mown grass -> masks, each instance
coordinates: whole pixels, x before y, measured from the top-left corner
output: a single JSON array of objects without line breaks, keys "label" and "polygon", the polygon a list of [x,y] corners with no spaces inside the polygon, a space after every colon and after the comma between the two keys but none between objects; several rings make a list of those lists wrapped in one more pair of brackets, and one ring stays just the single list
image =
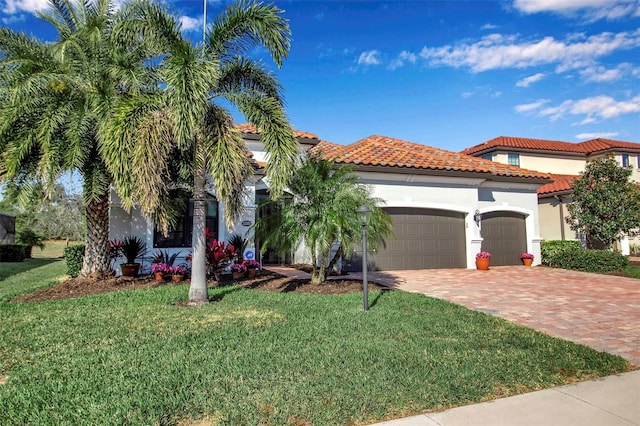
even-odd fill
[{"label": "mown grass", "polygon": [[0,262],[0,301],[5,301],[17,295],[32,291],[36,289],[54,284],[66,274],[66,267],[63,261],[52,259],[29,259],[22,262]]},{"label": "mown grass", "polygon": [[634,265],[630,265],[625,268],[624,272],[626,276],[633,278],[640,279],[640,266]]},{"label": "mown grass", "polygon": [[42,250],[37,247],[33,247],[32,252],[32,258],[50,258],[52,259],[61,258],[63,255],[64,248],[69,245],[83,244],[83,241],[71,241],[67,242],[66,240],[46,240],[44,242],[45,246]]},{"label": "mown grass", "polygon": [[[564,341],[446,302],[404,292],[372,293],[373,307],[368,313],[361,310],[361,294],[330,296],[268,293],[231,287],[210,290],[216,302],[202,308],[187,308],[174,304],[187,299],[187,286],[113,293],[45,303],[0,303],[0,374],[7,383],[0,385],[0,412],[6,424],[39,424],[72,425],[81,424],[122,425],[174,424],[178,421],[206,416],[214,424],[332,425],[361,424],[558,385],[578,379],[607,375],[627,370],[629,364],[621,358]],[[55,280],[57,264],[46,265],[52,275],[44,280]],[[4,282],[21,288],[19,274]]]}]

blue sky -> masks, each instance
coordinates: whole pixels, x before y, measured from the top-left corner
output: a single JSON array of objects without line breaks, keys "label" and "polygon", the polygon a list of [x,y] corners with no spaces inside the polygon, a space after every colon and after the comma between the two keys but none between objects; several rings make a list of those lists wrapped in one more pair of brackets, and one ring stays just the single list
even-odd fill
[{"label": "blue sky", "polygon": [[[500,135],[560,140],[574,142],[599,137],[640,142],[640,0],[515,0],[491,1],[306,1],[276,2],[290,22],[293,40],[289,58],[279,70],[271,67],[285,87],[288,114],[294,127],[318,134],[321,139],[342,144],[351,143],[372,134],[380,134],[450,150],[457,151]],[[51,31],[32,12],[46,6],[46,0],[0,0],[0,17],[3,25],[46,39],[52,37]],[[195,40],[202,38],[203,3],[199,0],[169,2],[183,23],[183,31]],[[229,2],[208,1],[208,22],[221,12]],[[256,51],[255,55],[271,65],[264,52]]]}]

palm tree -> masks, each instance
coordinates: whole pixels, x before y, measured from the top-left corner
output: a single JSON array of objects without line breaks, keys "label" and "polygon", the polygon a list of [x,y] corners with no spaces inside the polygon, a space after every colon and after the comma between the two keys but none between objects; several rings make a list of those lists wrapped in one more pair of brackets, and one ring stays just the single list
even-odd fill
[{"label": "palm tree", "polygon": [[[307,157],[302,165],[296,172],[287,189],[288,195],[276,201],[267,200],[265,204],[276,204],[270,210],[276,213],[258,220],[255,225],[256,233],[263,243],[263,249],[270,245],[274,245],[285,251],[292,251],[302,243],[309,249],[312,259],[312,282],[318,284],[324,282],[329,273],[348,248],[353,247],[359,240],[361,227],[356,211],[359,206],[366,205],[371,211],[371,217],[368,229],[370,247],[375,248],[376,244],[384,243],[384,238],[392,233],[391,219],[379,206],[383,201],[371,196],[368,187],[358,182],[358,178],[348,166],[336,167],[333,162],[322,159],[317,154]],[[338,247],[333,257],[329,258],[334,243],[338,243]]]},{"label": "palm tree", "polygon": [[240,213],[246,200],[245,189],[246,181],[253,171],[247,149],[223,101],[234,105],[256,127],[270,156],[266,172],[273,197],[280,195],[291,175],[298,151],[297,143],[284,112],[280,84],[260,63],[247,57],[246,53],[255,47],[264,46],[279,67],[288,54],[290,30],[281,10],[271,5],[242,2],[231,6],[212,24],[202,45],[193,45],[181,35],[178,23],[162,6],[146,1],[138,1],[123,7],[123,13],[132,19],[117,30],[117,38],[129,39],[139,37],[146,44],[158,49],[160,67],[159,80],[162,91],[155,95],[128,99],[119,104],[111,121],[100,131],[107,143],[103,152],[108,160],[106,164],[118,164],[119,170],[110,169],[115,178],[115,184],[127,207],[138,203],[145,214],[156,214],[156,219],[166,232],[170,222],[170,213],[163,211],[163,201],[174,183],[167,168],[178,157],[182,158],[179,169],[181,178],[191,177],[194,202],[192,242],[192,271],[189,304],[198,305],[208,302],[205,264],[205,181],[211,178],[217,199],[224,203],[227,224],[231,225]]},{"label": "palm tree", "polygon": [[109,187],[113,178],[109,170],[117,169],[117,164],[107,167],[101,154],[101,141],[98,130],[102,122],[110,115],[116,100],[140,94],[142,90],[149,87],[151,70],[143,61],[148,53],[146,45],[129,43],[120,47],[113,43],[112,30],[123,17],[115,13],[111,0],[82,1],[50,0],[50,10],[39,14],[39,18],[54,26],[58,38],[52,42],[45,42],[0,27],[0,115],[2,119],[0,126],[0,179],[9,181],[29,191],[30,182],[38,181],[49,192],[53,189],[56,178],[66,171],[78,171],[83,180],[84,213],[86,217],[87,234],[85,253],[81,274],[85,276],[101,275],[110,270],[107,247],[109,218]]}]

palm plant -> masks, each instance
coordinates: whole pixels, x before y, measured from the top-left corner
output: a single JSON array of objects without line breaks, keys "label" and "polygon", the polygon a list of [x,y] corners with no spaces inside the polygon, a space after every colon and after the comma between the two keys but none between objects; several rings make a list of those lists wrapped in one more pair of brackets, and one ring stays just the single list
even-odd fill
[{"label": "palm plant", "polygon": [[[288,187],[289,195],[275,201],[268,200],[263,204],[277,204],[268,210],[277,212],[259,219],[254,226],[257,235],[263,243],[262,247],[263,251],[270,245],[276,246],[285,251],[292,251],[302,243],[309,249],[312,260],[312,282],[318,284],[324,282],[328,274],[348,248],[353,247],[359,240],[361,227],[356,211],[359,206],[366,205],[371,209],[371,217],[368,229],[370,248],[384,243],[384,238],[392,233],[391,219],[379,206],[383,200],[372,197],[367,186],[359,183],[357,177],[348,166],[335,167],[335,163],[310,155],[296,172]],[[333,246],[337,241],[338,247],[333,257],[329,258]]]},{"label": "palm plant", "polygon": [[[114,183],[127,207],[138,201],[144,213],[161,212],[157,216],[166,231],[170,216],[162,211],[164,197],[171,188],[170,172],[167,167],[171,159],[184,158],[178,169],[181,178],[191,177],[194,202],[192,242],[192,272],[189,300],[192,305],[208,303],[205,262],[206,245],[205,228],[205,183],[207,178],[212,179],[217,199],[225,203],[226,220],[229,225],[238,217],[245,200],[245,182],[252,172],[251,162],[244,144],[229,112],[221,106],[223,101],[235,105],[258,130],[270,156],[267,172],[273,196],[279,196],[291,175],[292,164],[297,158],[297,142],[284,114],[280,84],[260,63],[247,57],[247,52],[258,46],[265,47],[277,65],[281,65],[289,50],[289,28],[279,9],[271,5],[243,2],[230,6],[211,26],[202,45],[194,46],[180,34],[178,22],[160,5],[146,1],[137,1],[123,7],[123,13],[132,19],[116,30],[116,37],[122,39],[142,39],[145,44],[158,49],[160,68],[159,81],[163,90],[155,95],[125,99],[116,108],[111,123],[102,128],[101,133],[108,142],[103,151],[110,165],[117,165],[119,169],[109,168],[115,178]],[[121,147],[131,147],[127,152]]]},{"label": "palm plant", "polygon": [[139,95],[144,88],[149,88],[151,69],[143,61],[148,52],[147,46],[134,39],[128,40],[126,44],[115,45],[111,30],[126,16],[116,12],[111,0],[82,1],[50,0],[50,10],[37,15],[44,21],[52,25],[57,32],[57,39],[49,43],[0,27],[0,114],[3,118],[0,124],[0,178],[28,190],[31,182],[38,181],[49,192],[53,189],[56,178],[66,171],[77,171],[83,179],[84,212],[87,228],[86,247],[81,274],[85,276],[106,273],[110,269],[107,243],[108,237],[109,188],[113,172],[119,170],[119,164],[106,164],[101,153],[101,140],[98,130],[105,119],[111,115],[112,107],[118,99]]}]

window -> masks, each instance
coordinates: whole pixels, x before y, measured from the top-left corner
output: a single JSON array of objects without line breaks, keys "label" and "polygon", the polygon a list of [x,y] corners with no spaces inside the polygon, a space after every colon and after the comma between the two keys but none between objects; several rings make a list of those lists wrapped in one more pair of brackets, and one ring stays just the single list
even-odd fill
[{"label": "window", "polygon": [[630,161],[629,154],[623,154],[621,155],[622,159],[622,167],[623,167],[627,168],[630,167]]},{"label": "window", "polygon": [[489,153],[490,154],[483,154],[481,158],[483,159],[492,161],[493,159],[493,154]]},{"label": "window", "polygon": [[[192,238],[193,216],[194,203],[193,199],[186,199],[184,205],[184,209],[182,215],[177,218],[176,225],[169,233],[167,237],[163,237],[162,231],[156,228],[154,235],[154,247],[158,248],[177,247],[191,247]],[[218,231],[218,204],[216,200],[211,197],[207,197],[205,205],[206,222],[206,226],[213,234],[217,239]]]},{"label": "window", "polygon": [[509,165],[520,166],[520,158],[518,153],[508,153],[508,163]]},{"label": "window", "polygon": [[640,169],[640,153],[637,157],[637,168]]}]

